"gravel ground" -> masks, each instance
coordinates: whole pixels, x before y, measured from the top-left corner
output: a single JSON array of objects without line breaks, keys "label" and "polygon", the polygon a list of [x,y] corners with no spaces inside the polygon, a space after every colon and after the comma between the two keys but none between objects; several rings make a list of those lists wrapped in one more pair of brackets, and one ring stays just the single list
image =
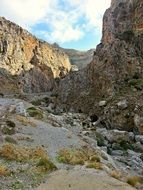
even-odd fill
[{"label": "gravel ground", "polygon": [[60,170],[55,172],[51,174],[46,183],[42,184],[37,188],[34,190],[136,190],[127,184],[115,179],[108,176],[103,172],[99,172],[95,170],[91,169],[87,169],[77,168],[79,169],[68,170],[70,171],[64,170]]}]

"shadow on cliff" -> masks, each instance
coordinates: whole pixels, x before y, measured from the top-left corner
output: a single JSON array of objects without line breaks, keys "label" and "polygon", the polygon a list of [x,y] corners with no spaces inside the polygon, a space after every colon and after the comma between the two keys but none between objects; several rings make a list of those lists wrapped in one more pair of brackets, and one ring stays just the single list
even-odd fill
[{"label": "shadow on cliff", "polygon": [[1,68],[0,69],[0,84],[1,88],[0,89],[0,93],[6,94],[21,93],[32,93],[52,91],[53,87],[54,89],[55,83],[54,76],[52,71],[51,68],[43,64],[41,65],[37,65],[37,66],[32,68],[28,71],[23,70],[19,75],[13,75],[5,69]]}]

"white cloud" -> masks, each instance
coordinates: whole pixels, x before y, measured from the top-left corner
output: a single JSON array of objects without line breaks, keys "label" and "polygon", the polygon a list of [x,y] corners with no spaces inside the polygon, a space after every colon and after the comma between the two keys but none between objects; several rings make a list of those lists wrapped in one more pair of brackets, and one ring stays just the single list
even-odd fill
[{"label": "white cloud", "polygon": [[[102,2],[98,0],[0,0],[0,15],[5,17],[30,30],[35,25],[41,22],[46,24],[50,28],[50,32],[48,31],[42,31],[43,35],[50,41],[62,42],[62,43],[73,40],[78,40],[84,36],[85,30],[92,29],[101,29],[102,23],[102,16],[106,8],[108,8],[111,0],[102,0]],[[84,22],[80,22],[84,17]]]}]

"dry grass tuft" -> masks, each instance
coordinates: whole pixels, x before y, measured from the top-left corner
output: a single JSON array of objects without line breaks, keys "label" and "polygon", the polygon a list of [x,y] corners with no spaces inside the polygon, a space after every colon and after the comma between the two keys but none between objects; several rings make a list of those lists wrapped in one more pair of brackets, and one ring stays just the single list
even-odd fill
[{"label": "dry grass tuft", "polygon": [[44,157],[44,158],[48,156],[47,155],[45,151],[41,148],[37,147],[38,148],[31,148],[23,147],[11,144],[4,144],[0,149],[0,156],[5,158],[9,160],[12,160],[20,162],[26,162],[31,160],[35,160],[39,158]]},{"label": "dry grass tuft", "polygon": [[34,122],[30,121],[31,120],[26,117],[20,115],[16,115],[16,119],[20,122],[23,124],[21,125],[27,126],[28,126],[28,125],[32,127],[36,127],[36,124]]},{"label": "dry grass tuft", "polygon": [[11,173],[9,169],[5,166],[4,165],[0,165],[0,176],[6,176],[10,174]]},{"label": "dry grass tuft", "polygon": [[102,164],[98,162],[92,162],[94,163],[89,163],[85,166],[88,168],[92,168],[101,170],[102,168]]},{"label": "dry grass tuft", "polygon": [[110,175],[112,177],[119,180],[120,178],[121,180],[121,173],[119,171],[115,170],[111,172]]},{"label": "dry grass tuft", "polygon": [[67,150],[68,149],[64,149],[59,152],[58,161],[59,159],[59,161],[64,163],[74,165],[78,165],[76,164],[82,165],[86,164],[86,166],[91,168],[100,169],[102,168],[102,164],[100,162],[100,158],[97,152],[91,149],[79,149],[71,150],[73,149]]},{"label": "dry grass tuft", "polygon": [[34,148],[22,147],[16,145],[10,144],[4,144],[0,149],[0,156],[8,160],[13,161],[28,163],[32,163],[32,166],[34,163],[35,169],[36,169],[42,172],[44,172],[54,170],[56,169],[56,167],[50,160],[46,152],[43,148],[39,147]]},{"label": "dry grass tuft", "polygon": [[134,187],[138,185],[139,184],[143,183],[143,178],[139,176],[131,176],[127,177],[127,183],[133,186]]}]

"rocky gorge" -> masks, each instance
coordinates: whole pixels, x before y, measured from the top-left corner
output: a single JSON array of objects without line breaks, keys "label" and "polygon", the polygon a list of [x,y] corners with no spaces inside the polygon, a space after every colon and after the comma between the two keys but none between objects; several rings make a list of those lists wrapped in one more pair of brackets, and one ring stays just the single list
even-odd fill
[{"label": "rocky gorge", "polygon": [[[112,0],[111,6],[105,13],[103,19],[103,35],[100,43],[92,53],[83,53],[71,50],[65,50],[54,44],[52,45],[38,39],[17,25],[9,21],[4,18],[0,17],[0,82],[1,86],[0,95],[0,189],[5,190],[25,189],[46,190],[113,190],[124,190],[143,189],[143,95],[143,56],[142,58],[143,50],[142,46],[143,38],[143,27],[142,20],[143,4],[142,0]],[[79,69],[76,69],[82,57],[84,65]],[[77,66],[73,67],[70,62],[71,59],[75,60]],[[92,60],[88,65],[86,61]]]}]

